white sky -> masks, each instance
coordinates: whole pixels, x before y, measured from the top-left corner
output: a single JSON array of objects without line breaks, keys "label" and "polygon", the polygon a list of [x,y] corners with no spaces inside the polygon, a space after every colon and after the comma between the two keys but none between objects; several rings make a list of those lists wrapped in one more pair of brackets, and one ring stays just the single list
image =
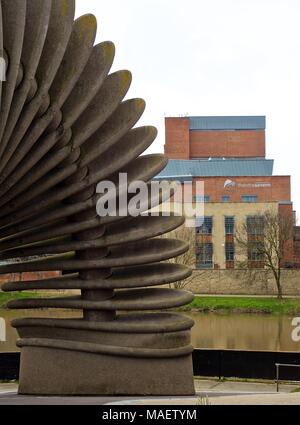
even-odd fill
[{"label": "white sky", "polygon": [[147,110],[139,124],[157,125],[159,135],[150,152],[163,152],[164,138],[164,115],[267,115],[267,157],[275,160],[275,174],[292,175],[292,190],[294,205],[300,218],[300,146],[300,0],[96,0],[77,0],[77,16],[86,13],[92,13],[98,18],[98,32],[97,41],[112,40],[116,46],[116,58],[113,70],[128,69],[133,73],[133,81],[128,97],[143,97],[147,102]]}]

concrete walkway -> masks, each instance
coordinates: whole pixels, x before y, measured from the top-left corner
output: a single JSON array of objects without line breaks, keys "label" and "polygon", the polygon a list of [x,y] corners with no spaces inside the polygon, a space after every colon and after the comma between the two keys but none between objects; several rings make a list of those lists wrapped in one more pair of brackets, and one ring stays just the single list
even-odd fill
[{"label": "concrete walkway", "polygon": [[221,381],[196,379],[195,384],[197,395],[193,397],[172,398],[168,397],[147,398],[127,397],[43,397],[21,396],[17,395],[17,384],[0,384],[0,405],[75,405],[79,404],[90,405],[177,405],[249,405],[253,404],[258,405],[300,405],[300,393],[290,393],[298,386],[282,384],[280,388],[281,393],[277,394],[275,384],[266,382],[262,383],[231,381]]},{"label": "concrete walkway", "polygon": [[17,390],[17,385],[14,383],[5,383],[1,384],[0,382],[0,397],[3,393],[10,392],[16,392]]},{"label": "concrete walkway", "polygon": [[130,405],[139,406],[148,405],[146,406],[156,405],[167,406],[172,405],[176,406],[193,405],[197,406],[206,405],[279,405],[300,405],[300,394],[251,394],[241,395],[239,394],[235,395],[221,396],[210,394],[207,396],[200,394],[194,398],[179,398],[159,399],[129,400],[121,402],[108,403],[111,405]]},{"label": "concrete walkway", "polygon": [[[241,393],[245,392],[250,393],[276,393],[276,384],[272,382],[264,381],[266,382],[253,382],[228,380],[222,381],[217,380],[195,379],[195,386],[197,393],[206,391],[213,392],[220,392]],[[281,384],[279,388],[281,393],[289,393],[295,389],[299,388],[299,385],[291,384]]]}]

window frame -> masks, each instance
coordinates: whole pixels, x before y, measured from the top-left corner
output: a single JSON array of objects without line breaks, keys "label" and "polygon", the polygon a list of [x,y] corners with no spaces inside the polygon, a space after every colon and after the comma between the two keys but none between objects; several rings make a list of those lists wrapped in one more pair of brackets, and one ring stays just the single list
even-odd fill
[{"label": "window frame", "polygon": [[[214,224],[214,220],[213,216],[205,216],[201,218],[203,218],[203,222],[202,226],[198,227],[196,227],[196,234],[201,235],[212,235],[213,233]],[[208,220],[212,221],[208,224],[205,222]],[[202,232],[201,230],[202,228]]]},{"label": "window frame", "polygon": [[231,197],[228,195],[222,195],[222,202],[225,203],[229,203],[231,201]]},{"label": "window frame", "polygon": [[209,203],[211,198],[210,197],[209,195],[196,195],[193,197],[193,201],[197,203],[197,202],[202,203]]},{"label": "window frame", "polygon": [[[225,236],[230,235],[230,236],[235,234],[235,224],[236,226],[235,220],[235,216],[225,216],[224,219],[224,224]],[[228,231],[228,227],[229,227],[232,226],[232,231]],[[228,222],[231,218],[232,222],[232,224],[228,224]]]},{"label": "window frame", "polygon": [[[250,236],[263,236],[264,234],[264,216],[260,215],[255,215],[257,216],[251,215],[253,216],[247,216],[246,219],[247,235]],[[258,225],[250,225],[249,222],[251,220],[256,221]],[[260,220],[260,224],[259,222]]]},{"label": "window frame", "polygon": [[254,203],[258,201],[258,195],[241,195],[241,201],[245,203]]},{"label": "window frame", "polygon": [[[225,261],[228,262],[234,262],[235,260],[235,246],[234,242],[226,242],[225,245]],[[230,251],[228,248],[230,245],[232,248]],[[229,255],[230,253],[230,257]]]},{"label": "window frame", "polygon": [[214,246],[212,242],[203,242],[201,243],[197,243],[196,246],[196,268],[199,269],[212,269],[214,265]]},{"label": "window frame", "polygon": [[248,261],[251,262],[260,263],[264,262],[264,255],[263,253],[259,253],[259,249],[255,250],[255,246],[258,246],[264,243],[262,241],[258,241],[256,242],[252,242],[250,246],[248,248]]}]

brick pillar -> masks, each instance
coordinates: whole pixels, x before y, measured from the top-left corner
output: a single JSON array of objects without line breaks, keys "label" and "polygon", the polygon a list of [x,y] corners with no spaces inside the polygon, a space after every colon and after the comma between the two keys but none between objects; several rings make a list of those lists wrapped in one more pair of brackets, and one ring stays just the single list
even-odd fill
[{"label": "brick pillar", "polygon": [[166,133],[165,138],[166,142],[165,147],[165,152],[166,156],[170,159],[190,159],[190,123],[189,118],[165,118],[165,131]]}]

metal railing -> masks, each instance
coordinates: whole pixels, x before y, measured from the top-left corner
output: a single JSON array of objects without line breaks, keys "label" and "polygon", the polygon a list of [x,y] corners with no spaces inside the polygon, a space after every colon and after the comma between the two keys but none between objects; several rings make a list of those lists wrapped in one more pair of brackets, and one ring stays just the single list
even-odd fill
[{"label": "metal railing", "polygon": [[[300,370],[300,365],[290,364],[285,364],[277,363],[275,364],[276,368],[276,391],[279,392],[280,372],[280,367],[295,368],[299,368]],[[300,383],[300,381],[291,381],[294,383]]]}]

